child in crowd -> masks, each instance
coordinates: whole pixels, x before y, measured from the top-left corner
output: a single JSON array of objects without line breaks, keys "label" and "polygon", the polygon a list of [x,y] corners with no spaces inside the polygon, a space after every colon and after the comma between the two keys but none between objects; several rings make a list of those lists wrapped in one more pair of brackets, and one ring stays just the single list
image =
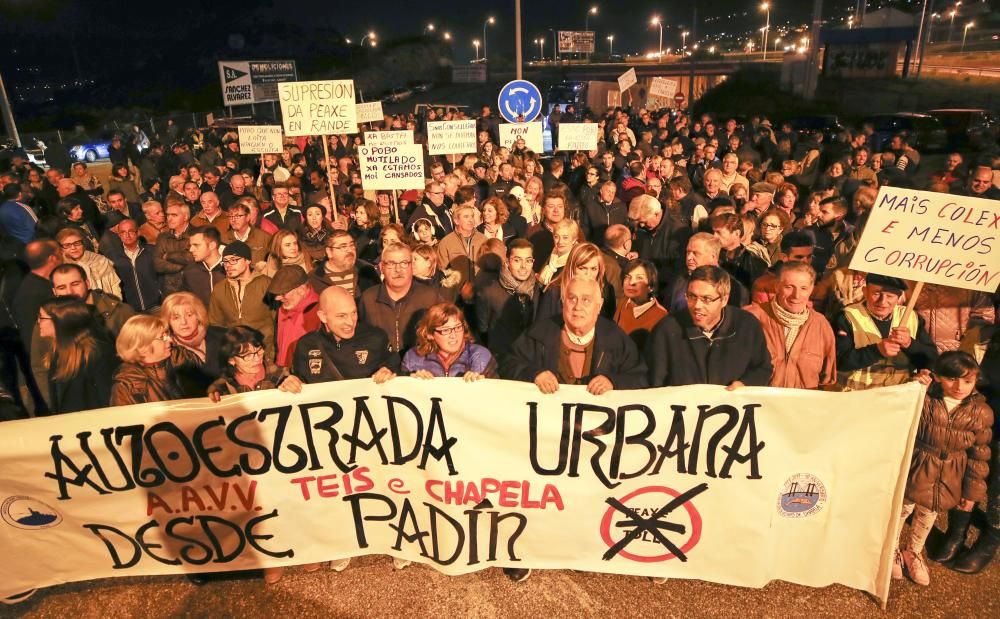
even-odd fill
[{"label": "child in crowd", "polygon": [[925,397],[914,448],[901,516],[904,521],[913,514],[908,538],[897,548],[892,577],[902,580],[904,572],[913,582],[925,586],[930,582],[927,566],[922,556],[923,546],[940,512],[950,510],[949,532],[967,529],[971,511],[975,503],[985,499],[993,420],[993,413],[982,395],[975,390],[980,368],[974,358],[966,352],[950,351],[941,354],[934,366],[932,382]]}]

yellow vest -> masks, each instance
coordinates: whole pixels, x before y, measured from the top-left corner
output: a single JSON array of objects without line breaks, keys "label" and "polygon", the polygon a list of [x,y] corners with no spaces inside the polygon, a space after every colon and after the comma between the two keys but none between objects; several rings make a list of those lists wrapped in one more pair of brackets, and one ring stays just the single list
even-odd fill
[{"label": "yellow vest", "polygon": [[[911,369],[910,361],[905,353],[901,352],[892,358],[884,357],[867,367],[852,371],[838,372],[837,389],[843,391],[863,390],[875,387],[897,385],[908,381],[911,377]],[[862,302],[850,305],[843,310],[853,330],[855,348],[861,348],[879,343],[883,338],[870,314]],[[911,312],[905,325],[914,339],[917,335],[918,323],[916,312]],[[898,306],[892,311],[891,328],[899,326],[905,310],[904,306]]]}]

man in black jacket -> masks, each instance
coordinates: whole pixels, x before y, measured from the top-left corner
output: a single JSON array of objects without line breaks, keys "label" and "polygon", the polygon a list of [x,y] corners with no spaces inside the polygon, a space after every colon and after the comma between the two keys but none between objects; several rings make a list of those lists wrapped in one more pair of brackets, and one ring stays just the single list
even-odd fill
[{"label": "man in black jacket", "polygon": [[387,335],[381,329],[359,321],[356,301],[350,293],[337,286],[329,286],[320,295],[320,308],[317,315],[322,325],[318,330],[305,334],[298,340],[293,353],[292,366],[293,374],[306,383],[318,383],[336,380],[371,378],[379,385],[394,377],[400,366],[399,356],[389,351]]},{"label": "man in black jacket", "polygon": [[548,318],[536,323],[516,340],[509,354],[500,363],[500,373],[503,378],[535,383],[542,393],[555,393],[561,384],[587,385],[587,391],[597,396],[613,389],[637,389],[647,387],[646,368],[633,342],[616,324],[600,315],[603,300],[601,286],[594,280],[573,279],[561,288],[563,311],[561,317]]},{"label": "man in black jacket", "polygon": [[646,349],[650,384],[655,387],[700,384],[726,385],[730,390],[742,386],[765,386],[769,382],[773,367],[761,325],[749,312],[728,305],[731,282],[730,274],[718,266],[700,266],[690,274],[686,295],[687,309],[668,316],[655,326]]},{"label": "man in black jacket", "polygon": [[382,281],[375,267],[366,261],[357,259],[357,247],[354,239],[346,230],[335,230],[325,239],[325,251],[327,258],[319,263],[310,275],[310,282],[314,289],[320,293],[331,285],[340,287],[353,294],[356,299],[368,288],[379,285]]},{"label": "man in black jacket", "polygon": [[508,248],[506,262],[502,267],[498,278],[476,292],[475,306],[479,333],[495,358],[499,358],[508,351],[511,345],[528,327],[534,319],[540,295],[540,286],[534,276],[533,267],[533,246],[525,239],[514,239]]},{"label": "man in black jacket", "polygon": [[144,313],[155,311],[160,305],[162,298],[154,262],[153,250],[146,247],[145,243],[139,236],[136,221],[132,219],[124,219],[117,225],[117,234],[123,247],[115,249],[108,254],[121,281],[122,296],[124,301],[138,311]]}]

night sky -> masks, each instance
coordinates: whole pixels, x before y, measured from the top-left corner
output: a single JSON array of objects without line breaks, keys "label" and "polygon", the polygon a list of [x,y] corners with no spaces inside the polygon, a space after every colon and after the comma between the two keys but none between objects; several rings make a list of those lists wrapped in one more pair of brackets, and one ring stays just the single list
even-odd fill
[{"label": "night sky", "polygon": [[[468,61],[474,55],[473,38],[482,38],[484,20],[492,14],[498,22],[487,29],[488,52],[512,57],[514,32],[513,0],[438,0],[426,3],[397,0],[354,2],[323,0],[274,1],[270,0],[172,0],[162,3],[131,0],[0,0],[0,33],[9,52],[0,57],[0,67],[9,88],[22,89],[27,85],[67,83],[80,77],[118,90],[134,83],[136,89],[169,88],[193,90],[219,88],[213,78],[217,59],[292,58],[299,62],[300,74],[309,72],[310,64],[348,53],[341,43],[345,36],[357,41],[370,29],[383,41],[418,36],[429,22],[440,32],[452,33],[451,49],[456,62]],[[736,0],[654,2],[647,0],[620,2],[582,2],[571,0],[523,1],[522,6],[525,61],[533,59],[539,51],[533,40],[546,35],[545,56],[552,56],[552,29],[582,30],[588,7],[598,5],[598,15],[590,18],[600,52],[607,53],[607,34],[615,34],[615,53],[655,51],[659,29],[648,24],[652,15],[664,16],[664,47],[677,47],[682,30],[691,28],[692,6],[699,5],[699,36],[728,32],[756,30],[765,23],[758,1]],[[811,3],[800,0],[776,0],[772,9],[772,27],[788,22],[796,25],[808,22]],[[826,0],[826,13],[833,16],[854,3],[849,0]],[[95,105],[118,104],[96,100]]]}]

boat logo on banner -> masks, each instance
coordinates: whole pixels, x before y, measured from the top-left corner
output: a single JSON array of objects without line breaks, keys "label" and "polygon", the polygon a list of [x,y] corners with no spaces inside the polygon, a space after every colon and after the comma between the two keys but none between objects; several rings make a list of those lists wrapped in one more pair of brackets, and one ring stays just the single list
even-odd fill
[{"label": "boat logo on banner", "polygon": [[790,476],[783,484],[777,504],[778,511],[782,516],[790,518],[804,518],[820,512],[826,504],[828,497],[825,484],[817,476],[807,473],[800,473]]}]

